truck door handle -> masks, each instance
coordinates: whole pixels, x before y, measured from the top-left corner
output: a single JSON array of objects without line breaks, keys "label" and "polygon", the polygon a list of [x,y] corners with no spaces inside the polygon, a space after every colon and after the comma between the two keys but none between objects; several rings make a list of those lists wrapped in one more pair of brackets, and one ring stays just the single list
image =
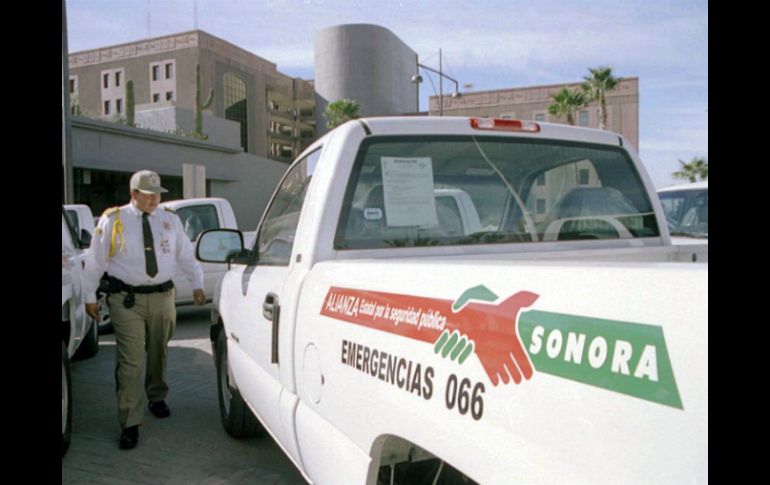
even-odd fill
[{"label": "truck door handle", "polygon": [[274,293],[271,292],[266,295],[263,305],[263,316],[272,321],[272,331],[271,354],[271,363],[275,363],[278,364],[278,336],[280,313],[280,306],[278,302],[278,296]]},{"label": "truck door handle", "polygon": [[263,315],[266,320],[272,321],[275,313],[275,309],[278,305],[278,298],[276,294],[272,293],[268,293],[265,298],[263,305]]}]

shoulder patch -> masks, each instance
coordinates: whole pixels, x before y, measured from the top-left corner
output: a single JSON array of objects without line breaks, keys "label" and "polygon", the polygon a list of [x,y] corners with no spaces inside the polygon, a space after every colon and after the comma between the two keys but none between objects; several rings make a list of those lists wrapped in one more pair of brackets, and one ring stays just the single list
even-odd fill
[{"label": "shoulder patch", "polygon": [[106,217],[110,217],[112,215],[116,213],[120,210],[120,207],[116,206],[117,207],[112,207],[107,209],[103,212],[102,216]]},{"label": "shoulder patch", "polygon": [[164,210],[171,213],[176,214],[176,211],[170,207],[164,206]]}]

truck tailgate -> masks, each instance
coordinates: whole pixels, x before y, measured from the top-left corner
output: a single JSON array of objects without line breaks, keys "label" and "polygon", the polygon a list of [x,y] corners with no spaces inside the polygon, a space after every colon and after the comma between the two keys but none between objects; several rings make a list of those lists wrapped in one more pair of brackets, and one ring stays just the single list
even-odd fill
[{"label": "truck tailgate", "polygon": [[[367,454],[378,436],[397,435],[441,457],[481,483],[706,483],[708,478],[708,266],[704,264],[477,260],[452,261],[337,261],[315,264],[302,287],[296,326],[297,385],[302,404],[332,423]],[[300,447],[305,439],[298,430]]]}]

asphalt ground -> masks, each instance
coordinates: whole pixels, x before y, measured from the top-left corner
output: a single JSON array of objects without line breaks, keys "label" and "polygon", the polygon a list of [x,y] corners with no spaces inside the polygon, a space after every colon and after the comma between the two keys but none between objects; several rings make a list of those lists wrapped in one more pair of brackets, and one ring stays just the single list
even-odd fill
[{"label": "asphalt ground", "polygon": [[164,419],[155,418],[145,407],[144,423],[139,429],[139,444],[132,450],[119,450],[120,427],[117,418],[114,374],[115,352],[115,335],[101,335],[99,352],[93,358],[72,363],[73,425],[70,449],[62,460],[62,483],[129,484],[276,484],[285,485],[306,483],[294,466],[268,434],[244,440],[231,438],[222,427],[219,414],[215,369],[209,337],[209,305],[202,307],[179,307],[175,335],[170,343],[167,374],[170,390],[167,401],[172,415]]}]

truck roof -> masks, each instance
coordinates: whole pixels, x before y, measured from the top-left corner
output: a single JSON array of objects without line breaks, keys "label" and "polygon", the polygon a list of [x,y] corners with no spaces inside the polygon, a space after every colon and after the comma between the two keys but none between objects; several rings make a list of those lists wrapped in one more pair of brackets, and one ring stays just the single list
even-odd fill
[{"label": "truck roof", "polygon": [[708,189],[708,181],[699,181],[699,182],[680,184],[670,186],[663,188],[657,190],[658,193],[663,192],[678,191],[683,190],[687,190]]},{"label": "truck roof", "polygon": [[213,201],[219,201],[226,200],[218,197],[207,197],[205,198],[198,198],[180,199],[165,201],[161,202],[160,206],[164,206],[172,208],[179,206],[197,205],[198,204],[210,203]]},{"label": "truck roof", "polygon": [[[535,132],[527,131],[503,131],[495,129],[487,129],[473,128],[470,121],[478,117],[466,117],[452,116],[438,117],[434,116],[422,117],[383,117],[361,118],[347,123],[363,123],[368,127],[372,135],[423,134],[452,134],[523,137],[590,142],[617,146],[626,143],[620,134],[603,130],[559,124],[521,120],[525,123],[530,123],[539,127],[539,131]],[[517,121],[505,119],[506,122]]]}]

